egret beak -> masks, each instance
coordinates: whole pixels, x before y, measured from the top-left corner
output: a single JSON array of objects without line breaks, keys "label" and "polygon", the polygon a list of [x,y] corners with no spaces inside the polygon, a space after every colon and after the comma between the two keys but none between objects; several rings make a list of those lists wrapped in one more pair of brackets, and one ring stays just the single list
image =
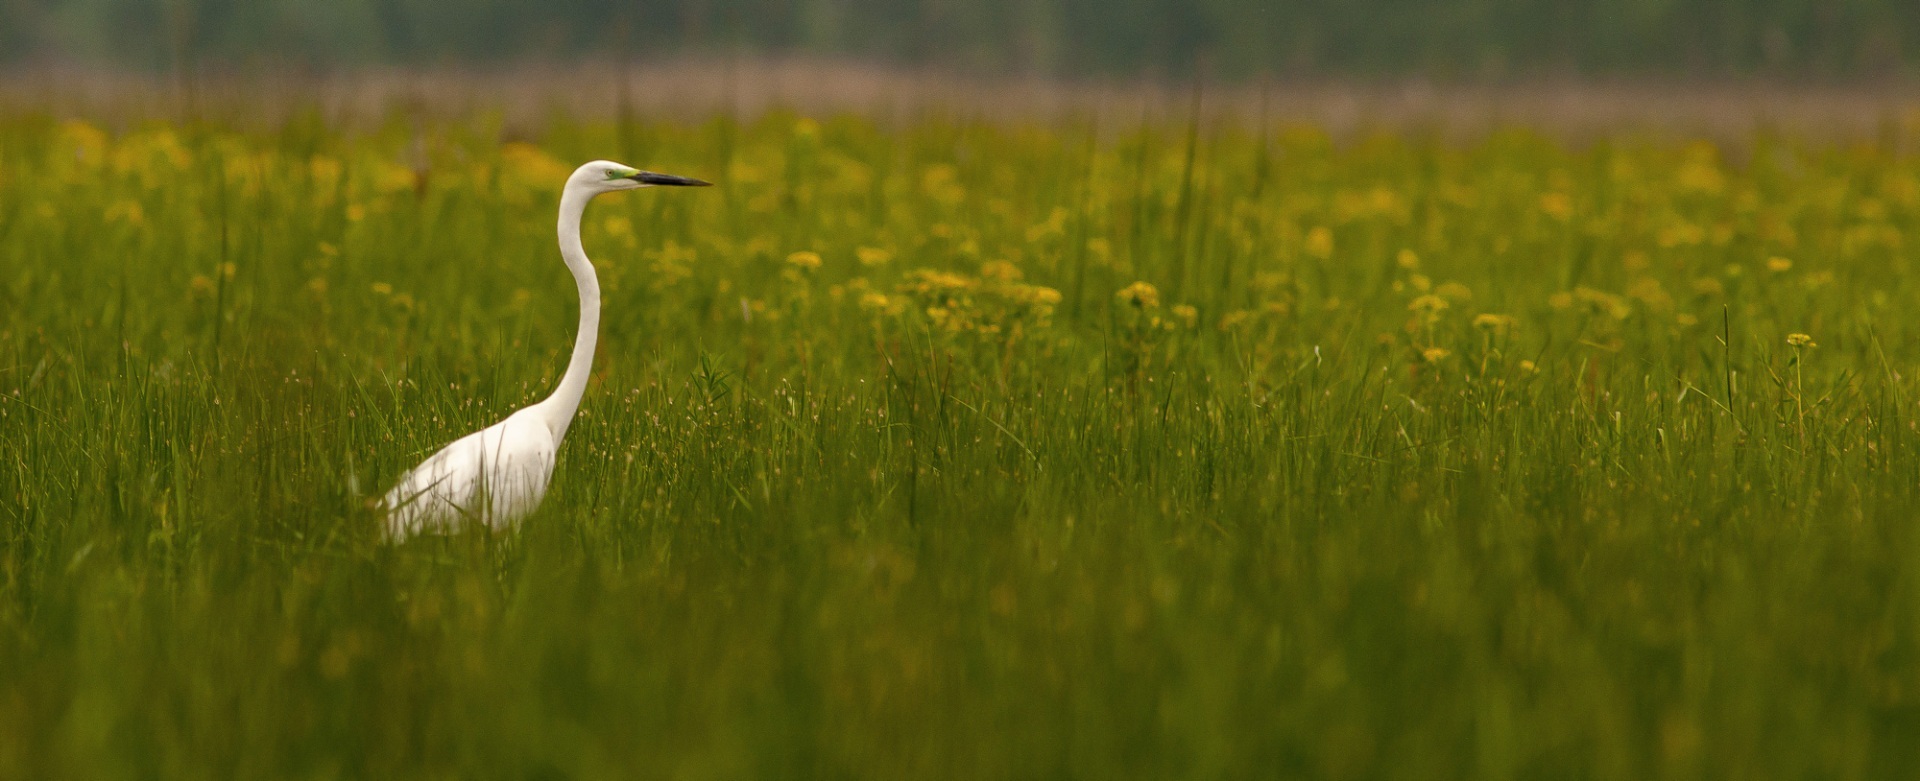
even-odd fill
[{"label": "egret beak", "polygon": [[640,171],[628,177],[643,184],[659,186],[711,186],[711,183],[701,180],[674,175],[644,171]]}]

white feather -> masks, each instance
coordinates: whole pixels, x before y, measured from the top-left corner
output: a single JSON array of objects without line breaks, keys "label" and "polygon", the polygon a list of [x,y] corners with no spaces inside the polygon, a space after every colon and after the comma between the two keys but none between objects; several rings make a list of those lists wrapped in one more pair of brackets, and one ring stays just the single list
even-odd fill
[{"label": "white feather", "polygon": [[527,408],[494,425],[450,443],[400,479],[382,501],[387,510],[387,531],[392,538],[403,539],[420,533],[451,533],[470,523],[481,523],[495,529],[508,527],[536,509],[545,496],[555,465],[558,441],[535,408]]},{"label": "white feather", "polygon": [[594,354],[601,302],[597,278],[580,242],[580,225],[587,203],[600,193],[659,185],[706,185],[698,180],[649,173],[604,160],[581,165],[570,177],[561,197],[557,230],[562,257],[576,281],[580,299],[579,329],[569,364],[554,394],[494,425],[449,444],[402,477],[382,500],[389,540],[399,542],[419,533],[451,533],[476,522],[497,530],[510,527],[535,510],[543,500],[554,471],[557,452],[583,397]]}]

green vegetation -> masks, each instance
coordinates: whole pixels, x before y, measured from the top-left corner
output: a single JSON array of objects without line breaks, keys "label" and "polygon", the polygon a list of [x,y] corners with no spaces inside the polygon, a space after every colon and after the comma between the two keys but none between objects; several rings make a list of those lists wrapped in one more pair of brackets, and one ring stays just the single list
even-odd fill
[{"label": "green vegetation", "polygon": [[[0,778],[170,778],[1913,778],[1920,730],[1920,289],[1905,241],[1920,222],[1920,162],[1896,152],[1916,134],[1891,127],[1879,146],[1838,148],[1760,137],[1738,150],[1618,139],[1577,149],[1521,133],[1461,144],[1387,135],[1340,146],[1310,129],[984,125],[935,115],[888,129],[854,118],[552,125],[533,143],[500,144],[484,121],[433,122],[356,136],[304,119],[267,132],[203,123],[109,131],[18,115],[0,121]],[[601,197],[585,230],[608,299],[598,370],[545,506],[518,532],[381,546],[369,499],[430,450],[548,392],[571,344],[575,295],[552,242],[554,200],[570,163],[599,157],[710,179],[721,187]]]}]

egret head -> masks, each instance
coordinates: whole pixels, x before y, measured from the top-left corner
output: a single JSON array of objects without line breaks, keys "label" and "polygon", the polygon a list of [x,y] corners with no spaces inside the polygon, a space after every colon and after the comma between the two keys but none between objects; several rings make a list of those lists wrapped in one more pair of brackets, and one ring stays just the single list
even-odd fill
[{"label": "egret head", "polygon": [[710,186],[709,182],[685,177],[639,170],[619,163],[601,160],[584,164],[573,173],[568,182],[569,187],[580,187],[595,193],[634,189],[651,186]]}]

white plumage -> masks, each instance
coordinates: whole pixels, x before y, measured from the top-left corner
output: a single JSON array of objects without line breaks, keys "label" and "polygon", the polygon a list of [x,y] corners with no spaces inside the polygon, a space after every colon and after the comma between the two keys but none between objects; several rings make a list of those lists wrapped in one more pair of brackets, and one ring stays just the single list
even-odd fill
[{"label": "white plumage", "polygon": [[404,476],[383,500],[388,512],[388,531],[393,538],[402,539],[423,532],[443,532],[456,530],[467,522],[480,522],[498,528],[510,525],[535,510],[544,497],[554,467],[559,440],[534,408],[527,408],[494,425],[449,444]]},{"label": "white plumage", "polygon": [[417,534],[453,532],[473,522],[497,529],[511,527],[539,506],[550,483],[560,445],[583,397],[597,340],[600,300],[597,278],[580,242],[580,225],[587,203],[600,193],[650,186],[706,186],[706,181],[642,171],[607,161],[595,161],[579,167],[569,178],[560,201],[558,232],[562,257],[575,279],[580,297],[580,323],[573,352],[564,376],[551,397],[514,413],[501,422],[449,444],[402,477],[382,500],[389,540],[400,541]]}]

